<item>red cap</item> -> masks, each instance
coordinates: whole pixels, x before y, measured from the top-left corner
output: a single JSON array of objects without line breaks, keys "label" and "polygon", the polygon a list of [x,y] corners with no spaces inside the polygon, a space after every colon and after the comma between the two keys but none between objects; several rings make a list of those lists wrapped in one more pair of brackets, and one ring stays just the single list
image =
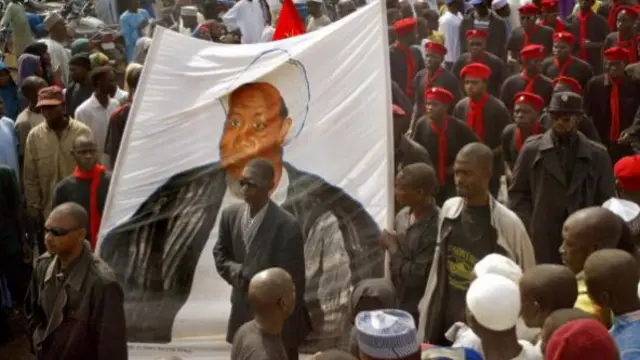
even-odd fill
[{"label": "red cap", "polygon": [[518,11],[520,16],[526,16],[537,15],[540,13],[540,9],[535,4],[531,3],[527,3],[519,7]]},{"label": "red cap", "polygon": [[400,106],[393,104],[392,110],[394,116],[405,116],[406,114],[405,110],[400,107]]},{"label": "red cap", "polygon": [[543,0],[541,3],[541,11],[557,10],[558,2],[557,0]]},{"label": "red cap", "polygon": [[629,60],[629,51],[626,49],[618,46],[614,46],[604,51],[604,55],[607,60],[614,61],[623,61],[628,62]]},{"label": "red cap", "polygon": [[543,109],[545,104],[543,98],[533,93],[522,91],[524,92],[519,92],[515,94],[514,99],[514,104],[528,104],[539,112]]},{"label": "red cap", "polygon": [[637,13],[635,14],[640,14],[640,5],[635,5],[633,7],[632,5],[632,9]]},{"label": "red cap", "polygon": [[484,79],[488,79],[491,74],[491,69],[487,66],[481,63],[476,62],[468,65],[463,68],[460,72],[460,77],[463,78],[468,77],[466,76]]},{"label": "red cap", "polygon": [[528,45],[523,48],[520,52],[521,58],[524,59],[530,60],[531,59],[543,59],[545,56],[545,50],[543,46],[541,45]]},{"label": "red cap", "polygon": [[627,6],[623,5],[624,6],[620,6],[616,7],[615,14],[616,18],[621,13],[626,13],[631,17],[635,19],[636,18],[638,14],[637,15],[638,12],[636,8],[631,6]]},{"label": "red cap", "polygon": [[578,81],[574,78],[565,76],[558,76],[560,77],[556,77],[553,81],[553,85],[561,84],[566,85],[570,87],[574,93],[579,94],[583,93],[582,92],[582,87]]},{"label": "red cap", "polygon": [[628,191],[640,191],[640,155],[636,155],[634,156],[627,156],[620,159],[614,166],[614,173],[619,187]]},{"label": "red cap", "polygon": [[471,29],[466,31],[466,35],[465,33],[467,39],[478,38],[487,40],[486,39],[488,38],[488,34],[485,30],[481,29]]},{"label": "red cap", "polygon": [[440,87],[432,87],[425,90],[425,99],[431,99],[439,101],[445,104],[449,104],[453,101],[454,97],[449,91],[444,88]]},{"label": "red cap", "polygon": [[548,342],[546,349],[545,359],[550,360],[578,359],[583,360],[594,360],[615,359],[619,358],[617,346],[608,331],[601,323],[596,320],[590,319],[582,319],[571,321],[561,326],[553,333]]},{"label": "red cap", "polygon": [[405,18],[395,22],[393,25],[393,27],[397,35],[401,36],[410,33],[416,29],[417,23],[416,19],[411,17],[407,18]]},{"label": "red cap", "polygon": [[561,41],[566,43],[570,45],[573,45],[575,41],[575,37],[574,35],[570,33],[565,31],[560,31],[562,32],[555,32],[553,35],[553,43]]},{"label": "red cap", "polygon": [[425,51],[432,52],[438,54],[442,56],[446,55],[447,51],[447,48],[443,45],[439,43],[433,41],[429,41],[429,42],[425,44]]}]

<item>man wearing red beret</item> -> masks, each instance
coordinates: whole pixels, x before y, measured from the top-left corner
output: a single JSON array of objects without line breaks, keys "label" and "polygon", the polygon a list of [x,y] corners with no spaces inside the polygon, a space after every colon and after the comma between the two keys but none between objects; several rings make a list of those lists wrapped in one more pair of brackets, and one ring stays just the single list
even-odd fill
[{"label": "man wearing red beret", "polygon": [[394,23],[393,27],[397,36],[397,39],[390,48],[390,61],[391,79],[399,85],[410,99],[414,98],[413,80],[416,74],[424,68],[424,64],[421,51],[412,45],[417,44],[417,22],[415,18],[405,18]]},{"label": "man wearing red beret", "polygon": [[587,83],[593,76],[593,68],[586,62],[572,55],[575,44],[575,36],[568,32],[554,32],[553,41],[553,57],[546,58],[542,63],[541,70],[544,75],[552,79],[559,77],[570,77],[576,79],[583,89],[586,88]]},{"label": "man wearing red beret", "polygon": [[530,45],[539,45],[543,46],[545,57],[551,51],[552,45],[553,30],[547,27],[539,25],[536,23],[540,10],[534,3],[529,3],[519,7],[519,13],[521,26],[513,29],[507,42],[506,48],[508,52],[508,59],[518,60],[520,57],[520,51],[524,48]]},{"label": "man wearing red beret", "polygon": [[637,110],[640,105],[640,85],[632,80],[630,76],[625,73],[625,68],[628,63],[629,54],[626,49],[619,47],[612,47],[604,52],[606,73],[592,78],[588,84],[585,94],[585,108],[588,114],[592,119],[602,141],[609,151],[613,163],[624,156],[634,154],[629,144],[618,143],[624,130],[631,126]]},{"label": "man wearing red beret", "polygon": [[518,92],[514,98],[514,111],[513,113],[514,123],[507,125],[502,134],[502,147],[504,156],[504,160],[507,166],[506,172],[508,181],[511,177],[511,171],[526,139],[530,136],[539,134],[544,131],[539,120],[541,112],[545,105],[544,100],[539,96],[533,93],[527,92]]},{"label": "man wearing red beret", "polygon": [[[507,37],[506,25],[505,21],[488,8],[487,1],[477,0],[470,0],[473,6],[473,10],[465,15],[460,26],[460,38],[464,37],[470,29],[482,29],[486,31],[491,40],[486,46],[486,50],[501,59],[505,59],[505,48]],[[465,42],[461,42],[461,53],[468,51]]]},{"label": "man wearing red beret", "polygon": [[614,166],[614,173],[619,194],[622,199],[628,200],[640,205],[640,155],[634,155],[621,158]]},{"label": "man wearing red beret", "polygon": [[456,155],[467,143],[478,142],[478,138],[462,119],[453,118],[449,114],[455,96],[443,87],[435,87],[425,89],[425,116],[417,121],[413,139],[426,148],[429,153],[438,177],[440,187],[436,197],[437,204],[442,205],[447,199],[456,195],[456,190],[453,178],[453,164]]},{"label": "man wearing red beret", "polygon": [[467,96],[457,103],[453,111],[453,116],[466,122],[482,142],[491,148],[495,156],[494,160],[493,175],[490,185],[491,194],[496,196],[499,188],[499,180],[503,173],[504,167],[502,156],[501,136],[504,129],[509,124],[509,112],[501,101],[487,92],[487,83],[491,71],[486,65],[479,63],[472,63],[463,68],[460,75],[463,82],[464,90]]},{"label": "man wearing red beret", "polygon": [[630,63],[634,63],[638,62],[638,43],[636,39],[637,35],[635,28],[635,23],[637,16],[636,10],[632,7],[628,6],[618,6],[616,9],[616,24],[617,30],[609,34],[605,40],[604,50],[606,50],[614,46],[618,46],[627,49],[630,55],[629,60]]},{"label": "man wearing red beret", "polygon": [[424,114],[425,94],[425,90],[434,87],[442,87],[448,90],[454,97],[454,103],[458,101],[461,97],[461,93],[460,84],[456,76],[442,66],[447,50],[444,45],[434,42],[430,42],[425,45],[425,69],[421,70],[416,76],[414,80],[414,87],[416,90],[414,101],[415,106],[414,119],[420,118]]},{"label": "man wearing red beret", "polygon": [[486,46],[488,37],[488,33],[484,30],[480,29],[470,29],[465,33],[466,41],[466,47],[468,52],[462,54],[458,60],[454,64],[452,68],[452,73],[458,78],[462,68],[471,63],[477,62],[488,66],[491,70],[491,74],[489,78],[487,90],[492,96],[499,96],[501,86],[504,78],[506,63],[499,57],[486,51]]},{"label": "man wearing red beret", "polygon": [[522,63],[522,69],[521,73],[513,75],[506,79],[501,89],[500,99],[509,111],[513,111],[514,99],[515,94],[522,91],[535,93],[541,96],[544,100],[545,104],[549,103],[553,89],[553,85],[552,80],[541,74],[541,63],[545,56],[545,49],[540,45],[529,45],[520,50],[520,55]]},{"label": "man wearing red beret", "polygon": [[592,7],[596,0],[579,0],[579,11],[567,20],[567,31],[575,35],[578,52],[578,57],[590,64],[593,68],[596,74],[602,73],[602,49],[605,39],[609,32],[609,25],[606,18],[593,12]]},{"label": "man wearing red beret", "polygon": [[539,25],[551,28],[555,32],[560,32],[565,31],[566,25],[564,21],[558,17],[558,0],[542,0],[540,7],[541,12],[539,18]]}]

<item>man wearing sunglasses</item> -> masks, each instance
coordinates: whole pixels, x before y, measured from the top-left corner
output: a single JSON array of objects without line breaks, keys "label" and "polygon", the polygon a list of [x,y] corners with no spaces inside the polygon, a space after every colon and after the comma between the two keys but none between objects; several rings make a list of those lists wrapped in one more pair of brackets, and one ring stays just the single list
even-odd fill
[{"label": "man wearing sunglasses", "polygon": [[28,294],[25,303],[25,309],[29,322],[29,331],[34,349],[38,359],[98,359],[127,360],[126,329],[123,304],[123,293],[112,269],[105,263],[91,253],[90,245],[85,239],[87,235],[88,214],[83,207],[75,203],[68,202],[60,205],[53,209],[45,223],[45,244],[48,251],[37,259]]}]

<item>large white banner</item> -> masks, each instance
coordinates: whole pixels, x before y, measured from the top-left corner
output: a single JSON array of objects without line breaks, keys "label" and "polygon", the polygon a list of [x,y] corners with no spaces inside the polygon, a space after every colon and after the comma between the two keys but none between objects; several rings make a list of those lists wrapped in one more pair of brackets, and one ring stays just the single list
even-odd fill
[{"label": "large white banner", "polygon": [[270,160],[276,167],[277,184],[271,198],[299,220],[305,239],[305,297],[314,327],[301,349],[311,351],[344,343],[350,324],[349,299],[352,286],[363,278],[382,276],[383,255],[378,242],[380,230],[387,223],[390,188],[390,109],[386,33],[379,3],[375,3],[332,25],[312,33],[282,41],[251,45],[228,45],[205,42],[158,28],[146,62],[114,173],[100,233],[99,255],[116,270],[125,292],[125,305],[131,358],[153,359],[168,353],[190,359],[229,359],[229,345],[224,341],[229,317],[231,288],[217,273],[212,251],[218,237],[219,212],[229,205],[241,203],[237,182],[244,164],[256,156]]}]

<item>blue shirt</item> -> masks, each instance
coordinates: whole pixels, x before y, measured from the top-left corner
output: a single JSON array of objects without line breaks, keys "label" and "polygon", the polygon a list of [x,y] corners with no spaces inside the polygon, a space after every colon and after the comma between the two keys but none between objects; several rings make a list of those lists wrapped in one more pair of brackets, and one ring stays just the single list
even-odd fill
[{"label": "blue shirt", "polygon": [[147,11],[143,9],[138,9],[137,13],[133,13],[128,10],[123,13],[120,17],[120,24],[121,32],[125,41],[125,51],[126,59],[128,63],[132,61],[135,46],[137,41],[140,37],[140,31],[139,26],[144,20],[148,21],[151,17]]},{"label": "blue shirt", "polygon": [[621,360],[635,360],[640,359],[640,310],[630,313],[624,314],[615,318],[610,332],[619,349]]},{"label": "blue shirt", "polygon": [[10,119],[3,116],[0,120],[0,164],[5,165],[14,170],[17,177],[19,173],[18,148],[19,144],[17,135],[14,126],[14,122]]}]

